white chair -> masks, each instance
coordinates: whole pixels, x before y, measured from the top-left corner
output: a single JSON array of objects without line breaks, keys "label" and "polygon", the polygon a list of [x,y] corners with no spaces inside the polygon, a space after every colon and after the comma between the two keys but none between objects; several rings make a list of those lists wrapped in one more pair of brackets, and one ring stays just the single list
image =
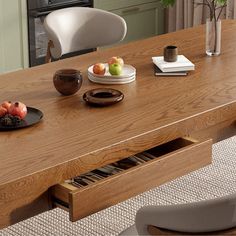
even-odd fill
[{"label": "white chair", "polygon": [[[231,234],[227,231],[216,232],[222,230],[230,229],[236,226],[236,194],[232,194],[223,197],[214,199],[190,203],[173,205],[163,206],[146,206],[142,208],[138,211],[136,215],[135,224],[121,233],[120,235],[164,235],[173,234],[173,231],[175,231],[174,235],[183,235],[180,233],[178,234],[177,232],[188,233],[188,235],[191,233],[207,233],[208,236],[210,232],[215,232],[214,235],[218,234],[220,235]],[[149,226],[155,226],[156,228],[170,230],[172,231],[172,233],[166,231],[163,233],[157,229],[155,234],[150,234],[150,231],[148,229]],[[232,235],[236,235],[236,230],[232,229]]]},{"label": "white chair", "polygon": [[79,7],[73,7],[71,8],[62,9],[54,11],[48,15],[45,19],[44,23],[44,27],[49,39],[47,61],[47,63],[52,56],[55,59],[59,59],[63,55],[69,53],[87,49],[95,48],[113,44],[123,40],[127,32],[127,28],[125,20],[121,17],[117,15],[103,10],[91,8]]}]

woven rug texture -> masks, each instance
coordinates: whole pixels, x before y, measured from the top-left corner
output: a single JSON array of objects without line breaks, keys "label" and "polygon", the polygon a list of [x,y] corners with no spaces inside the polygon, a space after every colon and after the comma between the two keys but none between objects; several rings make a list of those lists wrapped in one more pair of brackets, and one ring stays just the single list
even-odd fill
[{"label": "woven rug texture", "polygon": [[68,220],[68,213],[60,209],[55,209],[36,216],[4,229],[0,231],[0,236],[75,236],[109,236],[117,235],[122,231],[134,223],[135,214],[140,207],[147,205],[160,205],[184,203],[214,198],[236,192],[236,137],[232,137],[224,140],[213,145],[213,164],[196,171],[170,182],[139,195],[135,197],[99,212],[83,219],[77,222],[73,223]]}]

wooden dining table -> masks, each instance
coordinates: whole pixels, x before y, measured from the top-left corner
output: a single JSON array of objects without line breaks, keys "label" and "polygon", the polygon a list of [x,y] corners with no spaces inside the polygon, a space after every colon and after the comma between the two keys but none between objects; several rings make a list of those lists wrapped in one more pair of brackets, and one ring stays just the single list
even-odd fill
[{"label": "wooden dining table", "polygon": [[[80,214],[74,205],[83,205],[85,210],[93,205],[98,206],[92,213],[126,199],[134,195],[206,165],[211,163],[210,154],[211,140],[215,142],[235,134],[236,100],[236,21],[232,20],[223,21],[222,30],[222,44],[221,55],[216,57],[208,57],[205,53],[205,26],[200,26],[129,43],[66,59],[27,69],[0,75],[0,102],[7,100],[24,102],[27,106],[36,108],[42,111],[44,115],[40,122],[28,128],[0,132],[0,229],[53,208],[58,204],[63,207],[63,199],[74,202],[71,212]],[[92,186],[97,190],[92,190],[78,201],[73,199],[74,193],[70,194],[69,199],[65,194],[69,191],[64,189],[63,182],[74,177],[149,149],[172,141],[180,138],[189,136],[202,142],[187,150],[185,156],[183,151],[177,151],[158,161],[150,163],[136,171],[126,171],[124,175],[116,177],[97,186]],[[136,67],[136,81],[122,85],[103,85],[90,82],[87,76],[87,68],[91,65],[98,62],[106,62],[111,56],[121,56],[126,63]],[[195,64],[195,71],[191,71],[187,76],[171,77],[159,77],[154,75],[152,57],[162,55],[163,48],[168,45],[177,45],[180,54],[184,55]],[[56,71],[65,68],[73,68],[81,71],[83,76],[83,83],[81,88],[76,94],[69,96],[62,96],[55,89],[53,83],[53,76]],[[82,96],[87,90],[104,87],[118,89],[124,94],[124,100],[114,105],[105,107],[92,107],[85,103]],[[99,196],[103,197],[100,201],[94,202]],[[174,158],[176,152],[182,158]],[[53,199],[58,199],[55,204]],[[77,218],[72,216],[72,221]],[[80,191],[81,197],[84,191]]]}]

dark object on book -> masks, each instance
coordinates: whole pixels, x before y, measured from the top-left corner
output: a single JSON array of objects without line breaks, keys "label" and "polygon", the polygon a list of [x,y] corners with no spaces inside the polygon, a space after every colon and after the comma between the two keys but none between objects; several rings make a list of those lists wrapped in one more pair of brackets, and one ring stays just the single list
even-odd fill
[{"label": "dark object on book", "polygon": [[189,73],[185,71],[169,72],[163,72],[154,64],[153,63],[154,67],[154,75],[157,76],[185,76]]},{"label": "dark object on book", "polygon": [[169,46],[168,46],[164,48],[164,61],[169,62],[173,62],[177,61],[178,52],[178,48],[175,46],[171,46],[173,45]]}]

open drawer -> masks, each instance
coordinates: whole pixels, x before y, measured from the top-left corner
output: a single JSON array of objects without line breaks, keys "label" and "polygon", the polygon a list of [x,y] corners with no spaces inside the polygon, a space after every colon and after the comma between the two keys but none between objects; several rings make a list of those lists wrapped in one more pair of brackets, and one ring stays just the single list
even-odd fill
[{"label": "open drawer", "polygon": [[167,143],[111,164],[74,178],[63,183],[52,187],[52,197],[54,205],[69,211],[71,221],[75,221],[98,211],[116,204],[131,197],[171,180],[193,171],[211,163],[212,149],[212,140],[200,142],[187,138],[180,138]]}]

